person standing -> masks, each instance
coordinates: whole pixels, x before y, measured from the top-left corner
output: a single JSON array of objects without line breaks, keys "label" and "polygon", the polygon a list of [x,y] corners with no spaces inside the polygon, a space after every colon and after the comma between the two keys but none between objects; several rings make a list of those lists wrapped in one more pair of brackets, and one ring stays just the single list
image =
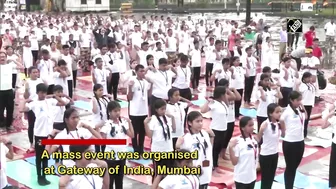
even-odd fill
[{"label": "person standing", "polygon": [[[14,103],[14,92],[12,88],[12,81],[13,65],[9,62],[7,60],[7,54],[4,52],[0,52],[0,128],[6,128],[7,130],[10,129],[13,121]],[[5,109],[6,111],[6,118],[5,120],[4,113]]]},{"label": "person standing", "polygon": [[62,59],[67,63],[67,67],[69,71],[70,74],[69,75],[67,78],[68,88],[69,97],[72,98],[73,96],[73,80],[72,63],[72,58],[70,54],[69,55],[70,47],[68,45],[64,45],[62,46],[63,52],[62,56],[61,54],[61,59]]},{"label": "person standing", "polygon": [[282,54],[286,52],[287,42],[287,29],[285,25],[284,26],[283,24],[282,29],[280,32],[280,39],[279,54],[279,59],[281,62],[281,58]]},{"label": "person standing", "polygon": [[286,168],[284,174],[285,189],[294,189],[294,182],[297,169],[302,159],[304,152],[305,147],[304,138],[304,121],[307,116],[306,110],[302,104],[302,97],[301,93],[296,91],[292,91],[289,96],[289,104],[284,110],[280,118],[280,127],[286,129],[281,133],[284,138],[282,144],[283,152],[286,164]]},{"label": "person standing", "polygon": [[326,25],[324,27],[326,37],[327,47],[329,50],[330,51],[334,49],[335,36],[336,32],[336,24],[335,24],[333,19],[331,19],[330,22],[326,23]]},{"label": "person standing", "polygon": [[304,34],[303,39],[304,40],[306,41],[305,46],[305,47],[309,47],[313,46],[313,40],[315,37],[316,36],[315,32],[315,28],[316,27],[312,26],[308,29],[310,30],[308,31]]}]

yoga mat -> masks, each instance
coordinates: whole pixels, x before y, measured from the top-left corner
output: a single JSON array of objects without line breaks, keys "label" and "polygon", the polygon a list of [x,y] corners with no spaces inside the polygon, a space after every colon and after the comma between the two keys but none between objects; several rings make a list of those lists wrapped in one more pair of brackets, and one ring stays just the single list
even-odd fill
[{"label": "yoga mat", "polygon": [[327,148],[331,146],[331,141],[329,140],[324,139],[316,137],[310,136],[307,137],[312,140],[310,141],[305,141],[305,144],[309,146],[320,147]]},{"label": "yoga mat", "polygon": [[120,104],[121,108],[127,108],[128,106],[128,102],[126,101],[121,100],[121,102],[117,102]]},{"label": "yoga mat", "polygon": [[[36,166],[36,161],[35,163],[36,157],[37,156],[35,156],[27,158],[24,160],[34,166]],[[49,167],[53,165],[55,166],[55,160],[53,159],[49,159],[48,161],[48,165]],[[57,171],[58,170],[55,170],[56,174],[58,174]]]},{"label": "yoga mat", "polygon": [[320,160],[314,160],[302,166],[299,166],[298,171],[299,171],[305,174],[309,174],[311,176],[315,176],[319,178],[326,179],[328,180],[329,178],[329,161],[327,165],[322,161]]},{"label": "yoga mat", "polygon": [[[147,166],[151,165],[152,164],[152,160],[146,159],[147,160],[143,159],[138,159],[140,160],[129,160],[127,161],[142,165]],[[129,152],[134,152],[133,148],[130,146],[128,146],[127,149]]]},{"label": "yoga mat", "polygon": [[125,175],[126,177],[131,179],[142,183],[150,186],[152,185],[152,176],[150,175]]},{"label": "yoga mat", "polygon": [[219,175],[215,176],[213,175],[211,179],[211,183],[222,184],[222,183],[228,185],[226,186],[230,186],[234,184],[234,177],[233,172],[224,170],[223,169],[221,170],[225,172],[220,174],[219,173],[215,173]]},{"label": "yoga mat", "polygon": [[240,109],[240,114],[242,114],[244,116],[248,116],[254,118],[256,118],[256,115],[257,113],[255,109],[241,108]]},{"label": "yoga mat", "polygon": [[[308,189],[306,188],[315,189],[329,189],[329,186],[328,181],[322,179],[317,177],[312,176],[308,176],[303,174],[298,171],[297,170],[294,185],[295,187],[299,188]],[[284,174],[279,174],[281,175],[276,176],[274,180],[282,184],[284,184]]]},{"label": "yoga mat", "polygon": [[7,170],[7,176],[17,181],[22,184],[23,184],[32,189],[58,189],[59,177],[57,176],[51,175],[47,175],[47,181],[48,179],[51,183],[52,184],[45,186],[39,186],[37,182],[36,167],[31,164],[23,160],[18,160],[16,161],[8,162],[6,172]]},{"label": "yoga mat", "polygon": [[79,101],[75,101],[73,106],[76,108],[83,109],[81,110],[91,111],[92,109],[91,104],[90,106],[90,102],[89,102],[78,100]]},{"label": "yoga mat", "polygon": [[192,100],[191,102],[192,104],[200,107],[204,105],[207,101],[206,99],[200,99],[196,100]]}]

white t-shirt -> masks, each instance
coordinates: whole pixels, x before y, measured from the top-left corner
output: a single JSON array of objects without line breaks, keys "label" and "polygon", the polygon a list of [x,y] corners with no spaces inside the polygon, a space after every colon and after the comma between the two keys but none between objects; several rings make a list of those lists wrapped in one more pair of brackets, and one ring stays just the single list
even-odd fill
[{"label": "white t-shirt", "polygon": [[183,68],[179,66],[175,68],[177,73],[176,77],[172,86],[177,88],[180,89],[188,89],[189,87],[191,77],[192,73],[190,67]]},{"label": "white t-shirt", "polygon": [[[310,57],[306,57],[302,58],[302,66],[305,66],[314,67],[318,65],[320,65],[320,61],[317,57],[313,56],[312,57],[308,58]],[[305,68],[307,69],[303,69],[303,72],[310,72],[311,74],[316,76],[317,74],[317,70],[313,69]]]},{"label": "white t-shirt", "polygon": [[9,151],[9,150],[5,145],[5,144],[1,142],[0,145],[0,188],[3,188],[7,186],[8,184],[6,172],[6,164],[7,160],[6,155]]},{"label": "white t-shirt", "polygon": [[273,123],[273,124],[275,127],[274,131],[272,128],[272,125],[269,120],[266,120],[267,124],[266,128],[264,129],[262,139],[263,137],[263,142],[261,146],[260,155],[266,156],[271,155],[278,153],[278,147],[280,136],[279,123]]},{"label": "white t-shirt", "polygon": [[210,128],[217,131],[226,131],[227,129],[227,121],[229,110],[228,106],[223,102],[220,102],[216,100],[215,100],[211,103],[209,103],[209,107],[211,112],[212,118],[211,125],[210,123]]},{"label": "white t-shirt", "polygon": [[45,60],[41,59],[39,65],[38,63],[38,67],[40,71],[40,78],[45,81],[46,81],[48,85],[50,85],[54,84],[54,77],[50,77],[54,75],[53,73],[55,72],[53,70],[54,66],[54,62],[50,60],[51,59]]},{"label": "white t-shirt", "polygon": [[[108,120],[106,121],[104,126],[101,128],[100,132],[106,134],[106,139],[127,139],[129,138],[126,132],[129,128],[129,124],[128,124],[127,120],[122,119],[120,123],[117,124],[112,121],[113,120]],[[117,153],[120,152],[127,152],[127,145],[106,145],[106,149],[105,150],[106,152],[113,151],[115,152],[115,159],[118,160],[119,160]],[[112,127],[114,129],[113,136],[111,134]]]},{"label": "white t-shirt", "polygon": [[101,98],[98,99],[98,102],[94,96],[93,99],[91,101],[92,109],[96,102],[93,101],[97,101],[98,111],[97,113],[92,113],[92,122],[93,124],[97,124],[108,119],[107,116],[107,106],[110,100],[109,99],[105,97]]},{"label": "white t-shirt", "polygon": [[310,106],[314,107],[315,103],[315,100],[316,88],[313,84],[307,83],[301,83],[299,87],[299,91],[302,95],[302,104],[306,106]]},{"label": "white t-shirt", "polygon": [[[244,56],[241,58],[240,59],[242,63],[243,67],[247,69],[248,75],[249,77],[254,76],[256,76],[256,72],[257,64],[258,62],[256,58],[252,56],[250,57]],[[247,63],[249,63],[250,67],[248,70]]]},{"label": "white t-shirt", "polygon": [[[199,177],[201,185],[210,183],[212,175],[212,168],[213,164],[212,159],[212,146],[209,135],[206,131],[203,130],[199,133],[195,134],[187,133],[183,136],[184,140],[184,141],[180,148],[188,151],[193,152],[196,150],[198,151],[198,159],[193,160],[193,165],[196,166],[202,166],[202,162],[205,160],[209,160],[209,166],[207,167],[201,167],[202,169],[202,175]],[[205,142],[207,145],[206,149],[205,147]]]},{"label": "white t-shirt", "polygon": [[67,67],[70,73],[70,76],[67,77],[67,80],[73,80],[72,71],[72,61],[73,61],[71,56],[70,55],[66,55],[66,56],[62,54],[61,56],[61,60],[62,59],[67,63]]},{"label": "white t-shirt", "polygon": [[325,25],[324,29],[326,30],[325,34],[328,36],[335,36],[336,30],[336,24],[334,23],[329,22]]},{"label": "white t-shirt", "polygon": [[27,82],[29,86],[29,99],[33,100],[37,100],[38,98],[38,97],[36,93],[36,86],[41,83],[43,83],[42,79],[38,78],[35,80],[28,79]]},{"label": "white t-shirt", "polygon": [[[78,128],[77,130],[68,132],[67,129],[65,129],[58,133],[55,137],[55,139],[88,139],[92,138],[92,134],[89,131],[89,130],[82,128]],[[71,167],[75,165],[75,162],[72,160],[63,160],[63,165],[68,166],[66,167]],[[69,145],[62,145],[63,151],[64,152],[70,152]],[[60,147],[58,146],[57,146],[55,147]]]},{"label": "white t-shirt", "polygon": [[193,175],[168,175],[159,183],[159,187],[163,189],[198,189],[200,184],[199,182],[199,178],[197,176]]},{"label": "white t-shirt", "polygon": [[[171,152],[173,151],[172,134],[172,124],[171,119],[166,116],[166,120],[167,122],[166,124],[163,118],[164,117],[159,117],[162,123],[162,126],[158,120],[157,116],[153,115],[152,114],[151,120],[148,126],[149,126],[149,129],[153,132],[152,136],[151,151],[154,152]],[[164,134],[163,135],[164,131],[166,133],[167,139],[165,139]],[[170,135],[170,138],[167,136]],[[169,129],[169,134],[168,132]]]},{"label": "white t-shirt", "polygon": [[294,69],[292,69],[291,67],[287,69],[288,77],[288,78],[286,81],[284,77],[285,75],[285,71],[282,69],[280,69],[280,81],[281,87],[292,88],[294,86],[295,80],[295,73]]},{"label": "white t-shirt", "polygon": [[258,160],[258,144],[256,140],[252,137],[248,137],[244,139],[243,137],[239,137],[238,140],[238,144],[234,147],[235,156],[238,157],[238,162],[234,167],[234,181],[245,184],[248,184],[256,180],[256,171]]},{"label": "white t-shirt", "polygon": [[[98,175],[72,175],[71,178],[71,182],[67,185],[66,189],[83,189],[81,188],[90,189],[101,189],[103,186],[103,178]],[[99,167],[95,164],[91,163],[86,167]]]},{"label": "white t-shirt", "polygon": [[257,95],[259,100],[259,104],[257,110],[257,116],[262,117],[268,117],[267,112],[267,108],[269,104],[274,103],[275,103],[276,99],[275,95],[278,93],[274,90],[263,90],[266,99],[265,101],[261,99],[262,92],[258,89]]},{"label": "white t-shirt", "polygon": [[284,121],[286,129],[285,136],[283,140],[289,142],[296,142],[303,141],[304,139],[304,128],[305,114],[299,111],[301,110],[297,109],[298,113],[296,115],[292,107],[288,105],[283,112],[281,116],[280,120]]},{"label": "white t-shirt", "polygon": [[140,80],[137,79],[136,76],[132,76],[130,80],[132,80],[134,81],[134,85],[132,87],[133,96],[132,100],[129,101],[129,114],[132,116],[144,116],[148,115],[149,111],[148,110],[148,90],[150,90],[150,83],[149,83],[145,80],[144,79]]},{"label": "white t-shirt", "polygon": [[172,79],[175,75],[172,71],[168,70],[166,71],[162,71],[158,70],[155,72],[148,72],[147,75],[148,77],[153,83],[152,95],[158,98],[167,99],[168,99],[168,91],[171,87],[172,83]]},{"label": "white t-shirt", "polygon": [[198,50],[194,49],[188,54],[191,56],[191,67],[201,67],[201,52],[198,48]]},{"label": "white t-shirt", "polygon": [[[222,79],[225,79],[229,81],[230,84],[231,82],[230,83],[232,73],[229,70],[225,71],[224,70],[222,65],[220,64],[216,64],[214,67],[214,68],[212,72],[212,74],[215,74],[215,80],[216,78],[218,82],[219,81]],[[219,70],[220,70],[220,72],[215,72]]]},{"label": "white t-shirt", "polygon": [[333,132],[334,136],[332,140],[333,143],[336,144],[336,116],[334,116],[330,118],[329,117],[328,121],[331,125],[332,129],[333,127]]},{"label": "white t-shirt", "polygon": [[53,110],[56,105],[58,101],[53,98],[49,98],[51,99],[40,100],[36,100],[29,103],[27,103],[27,107],[34,112],[36,119],[35,118],[34,130],[34,134],[35,136],[44,137],[48,136],[52,131],[53,130],[54,114]]},{"label": "white t-shirt", "polygon": [[233,74],[235,78],[233,79],[231,79],[231,83],[230,84],[233,88],[238,89],[244,89],[244,85],[245,77],[246,70],[243,68],[239,66],[240,67],[232,67],[234,71],[233,70]]},{"label": "white t-shirt", "polygon": [[166,110],[167,114],[173,115],[175,120],[176,128],[176,132],[174,133],[172,133],[173,138],[177,138],[178,137],[183,136],[184,132],[184,127],[185,119],[186,115],[185,110],[188,106],[188,104],[183,102],[177,102],[179,103],[171,104],[167,104]]},{"label": "white t-shirt", "polygon": [[108,94],[107,87],[107,81],[106,81],[110,73],[111,72],[103,68],[101,69],[95,68],[93,71],[93,73],[95,77],[97,84],[101,84],[103,87],[103,94]]},{"label": "white t-shirt", "polygon": [[[54,111],[53,109],[54,117],[54,122],[57,123],[63,123],[64,119],[63,121],[64,117],[64,113],[66,109],[65,106],[54,106]],[[65,101],[65,104],[67,104],[71,101],[67,98],[63,97],[61,98],[64,103]]]},{"label": "white t-shirt", "polygon": [[69,95],[68,86],[67,77],[59,77],[61,76],[59,72],[58,73],[57,71],[53,73],[54,81],[55,85],[59,85],[62,86],[63,89],[63,93],[67,95]]}]

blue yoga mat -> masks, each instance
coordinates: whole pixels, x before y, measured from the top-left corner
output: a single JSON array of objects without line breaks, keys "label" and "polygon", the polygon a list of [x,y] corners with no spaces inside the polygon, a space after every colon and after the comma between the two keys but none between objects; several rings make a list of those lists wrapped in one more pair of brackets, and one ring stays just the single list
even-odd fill
[{"label": "blue yoga mat", "polygon": [[79,100],[80,101],[74,101],[74,105],[73,106],[80,109],[88,111],[91,111],[92,110],[92,106],[91,106],[90,102],[83,101]]},{"label": "blue yoga mat", "polygon": [[127,108],[128,106],[128,102],[126,101],[121,100],[121,102],[119,102],[119,103],[122,109],[123,108]]},{"label": "blue yoga mat", "polygon": [[[36,161],[35,163],[36,157],[37,156],[35,156],[27,158],[24,160],[31,164],[35,166],[36,166]],[[51,159],[48,160],[48,165],[49,167],[53,165],[55,166],[55,160],[51,158]],[[57,169],[55,169],[56,174],[58,174],[57,171]]]},{"label": "blue yoga mat", "polygon": [[[294,185],[297,188],[304,188],[315,189],[329,189],[329,185],[328,181],[322,179],[317,177],[309,176],[303,174],[297,171],[296,174]],[[275,177],[275,181],[284,184],[284,174],[281,174]]]},{"label": "blue yoga mat", "polygon": [[208,100],[204,99],[199,99],[197,100],[190,101],[193,102],[191,103],[197,106],[203,106],[206,102]]},{"label": "blue yoga mat", "polygon": [[257,113],[255,109],[241,108],[240,109],[240,114],[244,116],[248,116],[254,118],[256,118],[256,115]]},{"label": "blue yoga mat", "polygon": [[[140,160],[129,160],[130,162],[134,162],[134,163],[142,165],[147,166],[151,164],[152,164],[152,160],[146,159],[148,160],[142,159],[138,159]],[[128,146],[127,149],[129,152],[134,152],[134,151],[132,147]]]},{"label": "blue yoga mat", "polygon": [[47,179],[51,182],[51,184],[46,186],[39,186],[37,182],[37,180],[36,167],[26,161],[22,160],[15,160],[17,161],[12,161],[7,163],[7,167],[6,172],[7,176],[15,180],[20,183],[25,185],[30,188],[35,189],[58,189],[59,177],[54,175],[47,175]]}]

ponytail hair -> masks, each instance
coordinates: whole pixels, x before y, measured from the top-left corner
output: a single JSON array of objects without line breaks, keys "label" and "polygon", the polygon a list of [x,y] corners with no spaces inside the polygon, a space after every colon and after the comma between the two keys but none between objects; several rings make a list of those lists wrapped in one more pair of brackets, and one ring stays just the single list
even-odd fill
[{"label": "ponytail hair", "polygon": [[271,124],[272,128],[272,131],[275,132],[276,126],[275,124],[271,122],[272,118],[271,119],[271,114],[274,113],[274,112],[279,105],[275,103],[272,103],[268,105],[267,108],[267,113],[268,119]]},{"label": "ponytail hair", "polygon": [[[166,106],[166,102],[162,99],[158,99],[154,102],[153,106],[155,110],[153,114],[157,119],[161,126],[162,127],[163,135],[165,139],[166,140],[170,139],[171,135],[170,137],[170,130],[168,125],[167,124],[167,119],[165,115],[161,116],[163,117],[164,124],[160,118],[160,115],[158,115],[157,110],[163,107],[164,106]],[[167,134],[165,131],[165,127],[164,125],[168,126],[167,127]]]},{"label": "ponytail hair", "polygon": [[[107,115],[109,120],[110,118],[110,112],[114,110],[115,109],[120,109],[121,107],[119,103],[115,101],[110,101],[107,106]],[[116,131],[115,128],[112,123],[110,123],[111,127],[110,135],[113,137],[116,135]],[[119,117],[118,119],[121,124],[122,129],[125,134],[127,133],[127,131],[123,124],[122,119]]]}]

